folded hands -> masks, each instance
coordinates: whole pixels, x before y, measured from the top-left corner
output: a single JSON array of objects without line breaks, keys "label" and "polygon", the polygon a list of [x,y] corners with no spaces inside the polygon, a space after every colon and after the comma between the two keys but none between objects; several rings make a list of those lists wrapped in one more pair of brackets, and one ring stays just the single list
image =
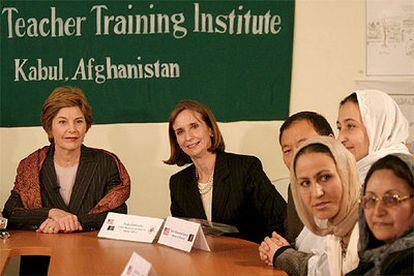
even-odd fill
[{"label": "folded hands", "polygon": [[82,226],[78,220],[77,216],[68,212],[58,209],[54,208],[49,210],[48,217],[40,226],[37,232],[50,234],[65,233],[69,233],[77,231],[83,231]]},{"label": "folded hands", "polygon": [[270,266],[273,266],[273,257],[276,251],[280,248],[289,244],[286,239],[285,239],[281,236],[275,232],[273,232],[271,237],[266,237],[260,245],[259,248],[259,253],[260,259]]}]

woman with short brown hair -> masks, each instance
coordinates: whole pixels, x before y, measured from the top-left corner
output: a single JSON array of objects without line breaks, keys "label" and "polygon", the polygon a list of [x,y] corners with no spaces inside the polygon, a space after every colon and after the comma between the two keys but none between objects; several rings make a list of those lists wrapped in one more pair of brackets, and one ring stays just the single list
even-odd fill
[{"label": "woman with short brown hair", "polygon": [[58,87],[54,89],[50,95],[43,104],[40,116],[42,126],[47,133],[49,137],[50,142],[54,141],[53,140],[53,136],[51,135],[52,123],[53,120],[61,108],[67,107],[78,106],[85,117],[86,128],[88,131],[93,122],[92,115],[92,109],[87,100],[84,94],[80,88],[67,86],[65,87]]},{"label": "woman with short brown hair", "polygon": [[92,110],[86,98],[81,89],[72,87],[59,87],[52,91],[42,107],[41,116],[42,125],[48,135],[50,145],[37,150],[21,161],[18,167],[15,184],[3,211],[4,216],[9,219],[9,229],[35,229],[39,232],[51,234],[100,229],[108,212],[127,213],[127,207],[125,202],[129,196],[130,190],[130,179],[125,167],[115,155],[106,151],[87,147],[83,145],[84,138],[92,123]]}]

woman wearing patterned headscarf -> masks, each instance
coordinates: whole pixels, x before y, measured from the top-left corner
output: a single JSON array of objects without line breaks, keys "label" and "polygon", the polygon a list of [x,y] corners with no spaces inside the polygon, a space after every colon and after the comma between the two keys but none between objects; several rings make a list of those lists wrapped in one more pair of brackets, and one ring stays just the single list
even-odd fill
[{"label": "woman wearing patterned headscarf", "polygon": [[363,190],[363,195],[361,198],[361,203],[359,219],[360,234],[359,247],[359,253],[361,261],[357,269],[351,272],[350,275],[414,275],[414,168],[414,156],[403,154],[395,154],[386,156],[374,163],[367,175]]}]

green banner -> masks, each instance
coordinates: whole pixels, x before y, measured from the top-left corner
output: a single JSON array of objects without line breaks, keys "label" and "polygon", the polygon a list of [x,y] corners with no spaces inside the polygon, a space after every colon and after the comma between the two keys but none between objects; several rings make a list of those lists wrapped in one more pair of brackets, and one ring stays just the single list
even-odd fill
[{"label": "green banner", "polygon": [[78,86],[85,92],[93,108],[95,123],[166,122],[173,106],[182,99],[197,99],[209,105],[220,121],[260,120],[283,120],[288,116],[289,108],[294,22],[294,1],[1,1],[1,65],[1,108],[0,119],[2,127],[39,125],[39,115],[42,104],[51,91],[58,86]]}]

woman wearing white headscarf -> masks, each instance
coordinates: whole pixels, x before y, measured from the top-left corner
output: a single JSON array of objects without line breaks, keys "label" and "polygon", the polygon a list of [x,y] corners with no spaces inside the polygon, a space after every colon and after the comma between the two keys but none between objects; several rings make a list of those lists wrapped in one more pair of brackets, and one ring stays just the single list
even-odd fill
[{"label": "woman wearing white headscarf", "polygon": [[[376,90],[359,90],[346,97],[340,104],[337,124],[339,131],[339,135],[338,139],[354,156],[357,161],[357,167],[361,182],[363,182],[368,171],[372,164],[377,160],[389,154],[396,153],[408,154],[408,150],[405,144],[408,137],[408,122],[395,102],[390,96],[383,92]],[[301,274],[306,271],[308,275],[322,275],[329,274],[327,264],[329,255],[327,251],[316,250],[316,245],[314,249],[303,252],[297,251],[291,255],[297,255],[301,254],[301,258],[309,262],[300,262],[301,266],[300,272],[296,271],[296,274]],[[278,235],[274,235],[263,242],[259,250],[263,254],[267,254],[270,259],[273,258],[273,265],[275,265],[275,260],[283,259],[279,257],[288,243],[284,238]],[[293,262],[291,261],[285,263],[288,264]]]},{"label": "woman wearing white headscarf", "polygon": [[361,180],[363,182],[368,171],[372,164],[379,159],[389,154],[398,153],[408,154],[409,152],[405,144],[408,138],[409,133],[407,120],[394,100],[387,94],[378,90],[358,90],[351,94],[341,101],[338,116],[337,125],[339,132],[338,139],[355,157],[357,161],[357,165]]}]

